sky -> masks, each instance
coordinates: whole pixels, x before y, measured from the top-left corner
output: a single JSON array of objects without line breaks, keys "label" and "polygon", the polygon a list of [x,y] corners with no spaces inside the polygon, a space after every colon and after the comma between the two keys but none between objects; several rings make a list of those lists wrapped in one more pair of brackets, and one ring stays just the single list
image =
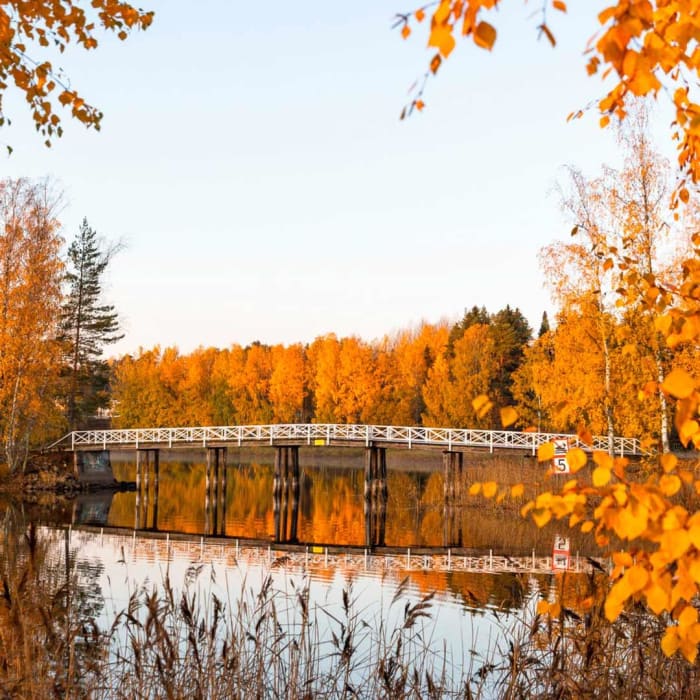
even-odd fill
[{"label": "sky", "polygon": [[14,148],[3,162],[5,177],[52,177],[64,194],[63,237],[70,242],[84,216],[106,241],[124,243],[105,277],[105,300],[118,309],[125,337],[106,352],[116,356],[160,344],[188,352],[198,346],[307,342],[330,332],[373,340],[424,321],[456,320],[475,303],[494,312],[508,304],[521,309],[536,332],[543,311],[554,312],[536,257],[542,247],[568,236],[572,225],[561,212],[555,184],[565,182],[567,163],[591,175],[618,158],[614,134],[600,129],[595,108],[581,120],[566,122],[566,116],[604,94],[600,78],[586,76],[583,49],[596,28],[597,2],[579,3],[568,16],[552,11],[547,18],[559,42],[555,48],[536,36],[540,5],[512,3],[493,17],[499,38],[490,54],[463,41],[425,89],[426,109],[401,122],[398,118],[412,84],[424,74],[433,51],[426,49],[427,28],[418,26],[406,42],[391,27],[395,13],[413,8],[403,0],[356,0],[352,3],[143,0],[143,7],[156,11],[153,26],[123,42],[103,34],[97,51],[70,50],[54,61],[70,76],[72,86],[105,113],[101,132],[89,131],[66,116],[65,134],[48,150],[32,126],[26,105],[8,93],[4,103],[13,125],[0,131],[0,142]]}]

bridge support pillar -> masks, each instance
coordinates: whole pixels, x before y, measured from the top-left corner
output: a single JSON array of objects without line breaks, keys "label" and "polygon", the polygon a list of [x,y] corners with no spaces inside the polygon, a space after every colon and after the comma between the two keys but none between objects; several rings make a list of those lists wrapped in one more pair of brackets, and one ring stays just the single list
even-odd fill
[{"label": "bridge support pillar", "polygon": [[386,456],[386,447],[369,446],[366,451],[364,482],[364,498],[365,532],[366,546],[371,547],[376,545],[383,546],[385,541],[386,507],[388,496]]},{"label": "bridge support pillar", "polygon": [[[138,449],[136,453],[136,488],[135,511],[135,529],[157,529],[157,523],[159,492],[159,449]],[[151,493],[150,482],[151,471],[153,475],[153,505],[152,512],[149,506],[149,501]],[[152,519],[148,521],[151,514]]]},{"label": "bridge support pillar", "polygon": [[273,485],[273,500],[274,536],[275,542],[297,542],[298,516],[300,486],[299,467],[299,446],[277,446],[275,454]]},{"label": "bridge support pillar", "polygon": [[226,467],[227,447],[208,447],[206,454],[205,493],[205,534],[225,535],[226,499],[227,471]]},{"label": "bridge support pillar", "polygon": [[462,526],[461,509],[457,506],[462,504],[463,476],[463,453],[454,451],[443,451],[444,492],[444,517],[443,546],[462,546]]}]

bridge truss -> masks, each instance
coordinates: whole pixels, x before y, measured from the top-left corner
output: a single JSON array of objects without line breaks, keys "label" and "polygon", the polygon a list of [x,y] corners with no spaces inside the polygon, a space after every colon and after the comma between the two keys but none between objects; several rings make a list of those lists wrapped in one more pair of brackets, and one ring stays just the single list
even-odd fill
[{"label": "bridge truss", "polygon": [[467,429],[347,424],[283,424],[236,426],[159,428],[72,431],[50,447],[62,447],[70,450],[176,448],[257,445],[306,445],[379,446],[412,448],[440,448],[444,450],[477,449],[493,452],[497,450],[518,450],[536,454],[538,446],[544,443],[562,440],[570,447],[576,446],[588,452],[595,450],[612,451],[615,455],[626,456],[643,454],[637,438],[614,437],[610,446],[608,436],[594,436],[591,445],[582,443],[576,435],[553,433],[481,430]]}]

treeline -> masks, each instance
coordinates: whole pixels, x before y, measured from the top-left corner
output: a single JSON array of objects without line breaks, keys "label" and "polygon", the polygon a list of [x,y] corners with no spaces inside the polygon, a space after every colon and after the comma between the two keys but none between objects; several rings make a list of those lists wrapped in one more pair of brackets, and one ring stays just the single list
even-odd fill
[{"label": "treeline", "polygon": [[[574,432],[583,427],[602,436],[608,431],[608,396],[615,434],[659,439],[662,406],[656,385],[649,385],[648,377],[656,371],[656,360],[651,343],[631,338],[635,325],[630,319],[603,318],[608,346],[607,356],[601,351],[601,316],[586,312],[585,300],[579,299],[576,306],[560,312],[552,329],[545,313],[535,339],[523,313],[508,306],[492,315],[484,308],[471,308],[458,323],[423,324],[373,342],[330,334],[318,338],[309,344],[232,346],[226,349],[201,348],[183,355],[175,347],[149,349],[112,361],[112,395],[115,427],[139,427],[258,424],[284,422],[360,423],[501,429],[499,407],[514,405],[520,416],[514,428],[558,432]],[[698,347],[688,345],[664,352],[664,373],[679,366],[692,374],[700,364]],[[473,399],[486,394],[493,405],[485,414],[475,410]]]},{"label": "treeline", "polygon": [[485,308],[473,308],[456,324],[426,324],[371,343],[355,337],[339,338],[332,334],[319,337],[310,344],[233,346],[227,349],[201,348],[183,356],[174,348],[142,350],[135,356],[126,356],[113,363],[113,395],[116,425],[133,427],[144,426],[249,424],[279,422],[312,422],[493,427],[498,423],[496,407],[485,415],[477,415],[471,403],[475,396],[488,393],[495,406],[512,402],[513,375],[520,365],[532,332],[521,311],[509,307],[490,315]]}]

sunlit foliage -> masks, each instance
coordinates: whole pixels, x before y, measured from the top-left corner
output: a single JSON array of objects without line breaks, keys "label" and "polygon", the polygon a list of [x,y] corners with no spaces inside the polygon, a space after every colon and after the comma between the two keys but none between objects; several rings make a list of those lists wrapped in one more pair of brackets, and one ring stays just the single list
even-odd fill
[{"label": "sunlit foliage", "polygon": [[84,98],[71,86],[68,77],[47,58],[51,50],[63,53],[72,42],[88,51],[98,47],[97,30],[102,29],[113,33],[123,41],[134,29],[146,29],[152,22],[153,14],[136,8],[128,3],[117,0],[49,0],[38,1],[7,0],[0,5],[0,45],[4,48],[0,53],[0,127],[10,122],[3,108],[2,99],[6,90],[12,86],[22,93],[29,106],[34,124],[49,146],[53,138],[62,136],[61,118],[56,110],[59,105],[69,108],[72,116],[88,127],[100,128],[102,113],[95,107],[85,102]]},{"label": "sunlit foliage", "polygon": [[[560,491],[541,493],[522,510],[541,526],[553,519],[566,519],[570,527],[593,533],[598,544],[606,547],[614,536],[628,545],[614,556],[613,585],[604,604],[607,618],[615,621],[631,600],[643,600],[652,612],[671,617],[661,648],[670,656],[678,651],[694,663],[700,641],[700,622],[696,605],[700,582],[700,513],[687,506],[687,492],[700,493],[700,481],[669,449],[667,411],[673,407],[675,429],[682,446],[700,448],[700,382],[697,359],[700,342],[700,238],[695,211],[696,186],[700,180],[700,105],[697,92],[700,73],[700,4],[695,0],[613,0],[591,23],[597,31],[586,49],[586,71],[610,81],[598,103],[601,127],[627,120],[635,98],[668,96],[676,116],[669,129],[677,147],[678,179],[669,193],[663,178],[663,165],[651,152],[643,128],[627,130],[628,159],[622,172],[613,174],[614,186],[604,178],[588,184],[574,174],[574,185],[580,185],[570,210],[577,220],[572,233],[585,239],[581,245],[562,246],[550,252],[564,267],[588,274],[574,275],[583,304],[574,305],[572,296],[559,295],[567,315],[578,314],[581,340],[598,347],[603,367],[591,375],[598,380],[597,396],[609,431],[614,428],[616,397],[622,392],[628,405],[635,393],[640,403],[657,397],[659,459],[647,462],[648,476],[630,474],[627,460],[595,451],[589,479],[571,478]],[[428,46],[436,49],[429,62],[433,75],[463,37],[490,51],[498,38],[493,18],[502,3],[498,0],[441,0],[397,17],[403,38],[410,36],[411,28],[427,19]],[[545,332],[527,360],[539,364],[524,368],[515,384],[530,416],[542,421],[548,364],[564,354],[556,333]],[[659,264],[659,245],[669,220],[690,222],[687,249],[666,268]],[[556,40],[546,10],[567,13],[565,1],[544,2],[537,29],[554,47]],[[566,455],[573,473],[588,468],[586,456],[575,448]],[[424,107],[422,85],[403,115]],[[543,445],[538,456],[545,462],[553,456],[553,445]],[[554,286],[561,293],[571,278],[564,272]],[[619,369],[620,389],[614,390],[614,365]],[[589,436],[588,427],[581,425],[579,437]],[[554,419],[558,406],[551,406],[549,418]],[[675,352],[682,362],[672,365]],[[579,361],[573,354],[568,364]]]},{"label": "sunlit foliage", "polygon": [[24,469],[29,448],[46,439],[61,421],[60,408],[56,403],[57,382],[60,369],[59,345],[55,341],[61,299],[60,286],[63,269],[59,256],[60,240],[56,215],[57,197],[49,182],[34,183],[21,179],[0,181],[0,432],[4,460],[11,471]]},{"label": "sunlit foliage", "polygon": [[[691,186],[700,182],[700,106],[697,86],[700,75],[700,50],[696,44],[700,29],[700,14],[697,0],[613,0],[596,16],[591,12],[591,37],[587,45],[582,47],[586,71],[592,76],[600,75],[605,83],[598,105],[601,126],[608,127],[613,116],[624,120],[636,97],[669,96],[676,117],[670,127],[672,141],[677,142],[678,164],[682,176],[674,191],[672,207],[689,200]],[[449,57],[460,39],[472,42],[478,47],[491,51],[496,45],[498,12],[504,4],[499,0],[441,0],[396,16],[403,38],[409,38],[413,29],[424,25],[431,56],[426,76],[437,73],[443,61]],[[550,17],[567,13],[567,3],[560,0],[542,0],[539,12],[534,12],[536,35],[545,38],[554,48],[556,41]],[[423,83],[401,116],[424,108]],[[570,118],[583,116],[583,109],[571,114]]]}]

